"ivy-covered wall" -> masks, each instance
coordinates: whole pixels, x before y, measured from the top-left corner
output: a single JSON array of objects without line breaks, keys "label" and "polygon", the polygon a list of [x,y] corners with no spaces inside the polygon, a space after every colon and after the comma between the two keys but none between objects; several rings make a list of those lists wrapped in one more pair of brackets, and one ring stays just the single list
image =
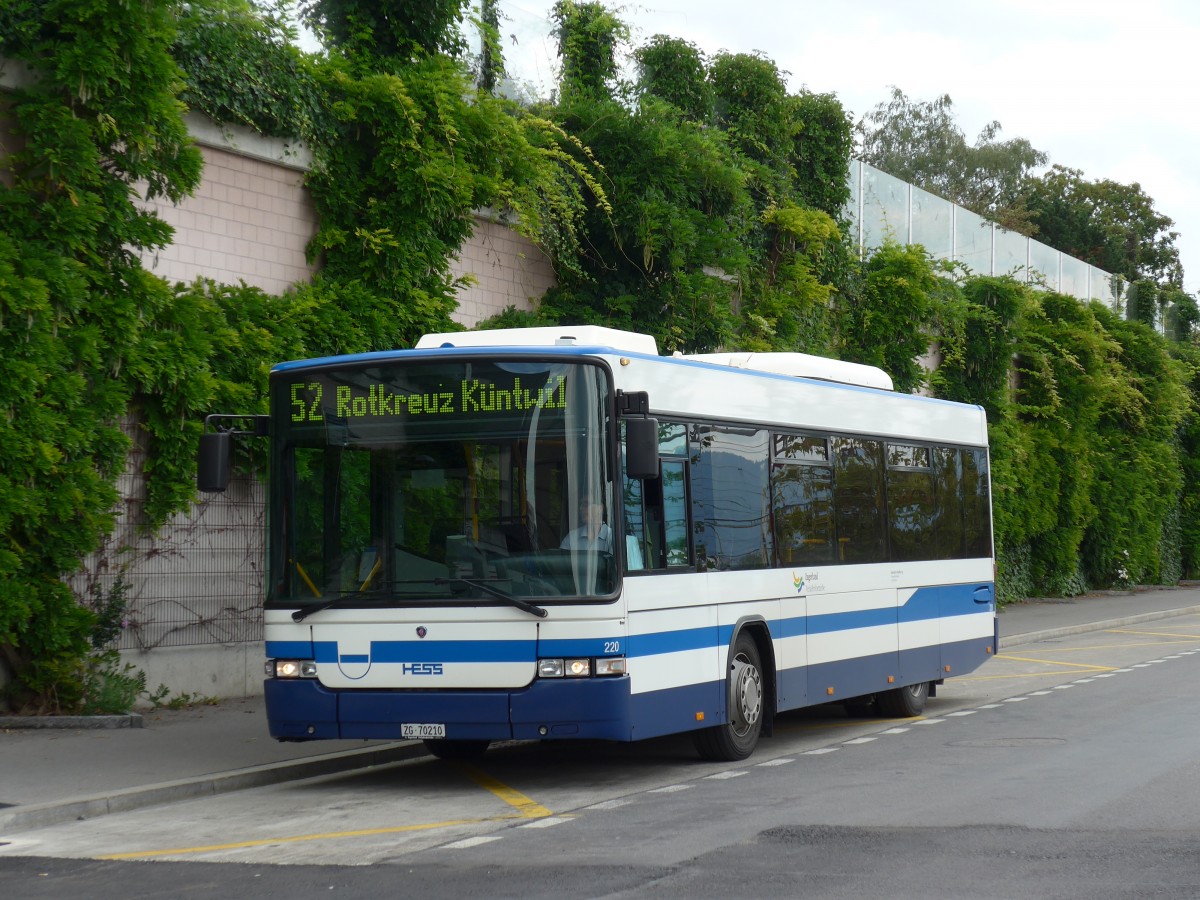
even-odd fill
[{"label": "ivy-covered wall", "polygon": [[[119,574],[123,546],[146,538],[193,502],[194,447],[205,413],[262,411],[267,369],[275,360],[409,345],[421,332],[450,329],[466,279],[454,261],[484,207],[502,211],[545,253],[557,283],[533,309],[510,308],[487,323],[595,322],[653,333],[664,349],[802,350],[882,365],[899,387],[984,405],[991,423],[996,533],[1002,598],[1176,579],[1199,561],[1195,322],[1178,321],[1169,339],[1098,305],[936,265],[920,247],[885,244],[867,260],[858,258],[843,222],[852,136],[848,114],[831,95],[792,94],[776,64],[754,53],[706,56],[684,41],[657,37],[638,58],[637,78],[627,84],[612,63],[625,29],[602,4],[561,1],[555,9],[565,73],[556,101],[523,108],[479,90],[457,29],[465,3],[437,0],[419,17],[394,16],[376,0],[318,0],[309,6],[328,43],[322,55],[300,54],[273,7],[248,0],[197,0],[184,8],[167,0],[77,0],[0,6],[0,57],[18,60],[30,76],[8,94],[11,149],[0,169],[0,560],[0,655],[15,677],[6,698],[17,709],[80,709],[138,686],[106,653],[128,609],[127,584],[73,594],[64,580],[104,554]],[[165,210],[184,209],[203,187],[204,154],[188,137],[187,108],[308,146],[313,158],[304,179],[316,218],[305,261],[315,276],[284,291],[218,280],[167,281],[152,266],[181,245]],[[118,481],[132,464],[138,507],[114,530],[121,508]],[[918,364],[934,344],[943,362],[932,374]]]}]

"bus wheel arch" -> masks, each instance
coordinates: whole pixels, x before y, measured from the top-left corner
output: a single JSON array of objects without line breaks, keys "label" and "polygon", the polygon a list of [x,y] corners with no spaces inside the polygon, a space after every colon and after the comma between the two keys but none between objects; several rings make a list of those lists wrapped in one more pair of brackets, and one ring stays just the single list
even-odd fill
[{"label": "bus wheel arch", "polygon": [[739,761],[752,754],[764,730],[768,730],[775,706],[774,661],[765,623],[758,619],[746,622],[739,622],[728,650],[725,682],[727,713],[725,723],[694,732],[694,743],[701,758],[717,761]]}]

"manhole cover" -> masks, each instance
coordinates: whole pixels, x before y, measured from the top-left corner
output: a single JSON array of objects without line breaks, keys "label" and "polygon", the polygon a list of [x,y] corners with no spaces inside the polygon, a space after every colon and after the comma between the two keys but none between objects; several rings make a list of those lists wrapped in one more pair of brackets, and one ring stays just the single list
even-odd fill
[{"label": "manhole cover", "polygon": [[1013,737],[1009,738],[996,738],[967,740],[950,742],[949,746],[981,748],[998,747],[1032,747],[1061,745],[1067,743],[1066,739],[1038,737]]}]

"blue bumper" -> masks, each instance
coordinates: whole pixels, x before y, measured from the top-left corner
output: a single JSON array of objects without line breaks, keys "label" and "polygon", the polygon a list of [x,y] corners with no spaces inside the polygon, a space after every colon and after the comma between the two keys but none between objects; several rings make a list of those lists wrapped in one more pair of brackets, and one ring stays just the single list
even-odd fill
[{"label": "blue bumper", "polygon": [[401,739],[401,724],[444,723],[448,740],[577,739],[632,740],[629,681],[628,677],[546,680],[518,690],[480,691],[405,691],[331,690],[312,680],[267,679],[264,688],[270,736],[281,740],[294,741],[333,739]]}]

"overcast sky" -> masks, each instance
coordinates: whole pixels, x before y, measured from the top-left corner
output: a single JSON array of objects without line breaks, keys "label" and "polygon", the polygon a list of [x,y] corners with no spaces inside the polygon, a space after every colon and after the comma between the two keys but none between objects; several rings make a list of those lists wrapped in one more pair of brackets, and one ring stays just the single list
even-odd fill
[{"label": "overcast sky", "polygon": [[[618,15],[633,29],[636,45],[658,32],[689,40],[707,53],[760,51],[788,73],[790,89],[835,93],[856,121],[888,97],[891,84],[921,102],[949,93],[961,127],[971,144],[988,121],[999,120],[1002,139],[1023,137],[1055,163],[1082,170],[1085,179],[1139,183],[1160,212],[1174,220],[1189,293],[1200,293],[1200,114],[1200,3],[1187,0],[842,0],[651,0],[621,8]],[[546,38],[553,0],[500,0],[509,21],[502,23],[508,66],[521,77],[552,84],[555,48]]]}]

